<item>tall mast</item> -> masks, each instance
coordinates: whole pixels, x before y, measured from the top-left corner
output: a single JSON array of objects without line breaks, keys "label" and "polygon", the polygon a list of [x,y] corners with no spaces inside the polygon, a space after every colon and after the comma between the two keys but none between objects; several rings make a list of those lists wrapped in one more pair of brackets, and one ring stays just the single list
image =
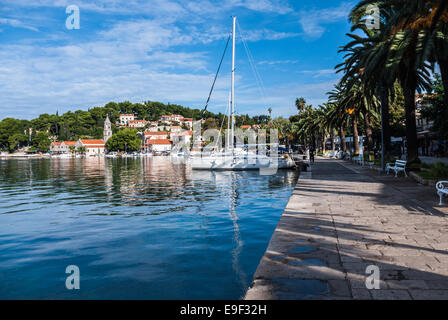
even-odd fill
[{"label": "tall mast", "polygon": [[226,151],[228,151],[230,147],[230,132],[229,132],[231,125],[231,92],[229,92],[228,99],[228,103],[227,121],[226,140]]},{"label": "tall mast", "polygon": [[234,91],[235,79],[235,41],[236,21],[236,17],[233,17],[233,25],[232,40],[233,44],[232,49],[232,67],[231,88],[231,137],[230,141],[232,149],[232,153],[233,153],[234,147],[234,109],[235,95]]}]

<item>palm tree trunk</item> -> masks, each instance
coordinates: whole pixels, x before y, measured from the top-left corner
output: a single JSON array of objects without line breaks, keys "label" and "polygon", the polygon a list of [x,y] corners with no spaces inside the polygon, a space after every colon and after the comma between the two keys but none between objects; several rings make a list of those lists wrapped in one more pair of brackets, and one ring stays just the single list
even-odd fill
[{"label": "palm tree trunk", "polygon": [[331,136],[330,134],[331,142],[331,146],[333,152],[335,149],[334,134],[334,130],[332,127],[331,132]]},{"label": "palm tree trunk", "polygon": [[403,86],[403,90],[405,102],[405,115],[406,127],[407,149],[407,159],[408,163],[413,162],[418,159],[418,144],[416,122],[416,106],[415,99],[416,87],[415,80],[409,79],[406,86]]},{"label": "palm tree trunk", "polygon": [[344,124],[341,124],[339,132],[339,134],[341,142],[342,151],[345,153],[347,152],[346,140]]},{"label": "palm tree trunk", "polygon": [[353,133],[353,139],[354,153],[359,155],[360,151],[359,144],[359,138],[358,125],[358,121],[357,116],[355,113],[352,117]]},{"label": "palm tree trunk", "polygon": [[373,146],[373,131],[371,125],[370,117],[370,113],[369,110],[365,110],[364,115],[364,121],[365,129],[367,140],[367,147],[368,151],[371,151]]}]

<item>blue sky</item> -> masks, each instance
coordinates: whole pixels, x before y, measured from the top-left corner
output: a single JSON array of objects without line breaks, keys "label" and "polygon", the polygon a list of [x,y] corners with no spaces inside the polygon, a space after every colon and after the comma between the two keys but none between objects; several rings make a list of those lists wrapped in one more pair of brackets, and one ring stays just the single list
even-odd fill
[{"label": "blue sky", "polygon": [[[17,0],[0,0],[0,118],[11,117],[30,119],[42,113],[52,113],[101,106],[110,101],[124,101],[141,102],[147,100],[175,103],[200,109],[204,105],[228,35],[231,29],[231,16],[236,15],[243,34],[264,84],[264,91],[259,89],[241,40],[237,42],[236,99],[237,113],[266,114],[268,106],[273,109],[273,116],[288,116],[295,113],[294,100],[301,95],[315,106],[326,101],[326,94],[340,77],[332,70],[342,59],[337,52],[339,46],[345,44],[350,27],[347,21],[347,14],[356,1],[304,0],[145,0],[113,1]],[[228,53],[209,108],[213,112],[225,112],[230,84],[230,57]],[[80,10],[80,30],[69,30],[64,26],[68,15],[65,10],[68,5],[77,5]]]}]

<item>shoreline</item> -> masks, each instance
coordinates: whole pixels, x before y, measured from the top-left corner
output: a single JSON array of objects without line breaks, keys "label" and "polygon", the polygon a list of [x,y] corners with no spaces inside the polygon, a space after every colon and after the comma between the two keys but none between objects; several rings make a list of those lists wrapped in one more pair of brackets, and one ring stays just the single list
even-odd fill
[{"label": "shoreline", "polygon": [[0,159],[19,158],[50,158],[50,155],[38,154],[18,154],[12,153],[14,154],[0,154]]}]

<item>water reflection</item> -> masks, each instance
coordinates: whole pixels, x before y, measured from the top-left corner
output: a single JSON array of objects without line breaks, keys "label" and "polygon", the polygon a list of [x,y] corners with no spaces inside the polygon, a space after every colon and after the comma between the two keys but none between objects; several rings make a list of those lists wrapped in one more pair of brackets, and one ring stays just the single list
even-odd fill
[{"label": "water reflection", "polygon": [[[223,172],[191,171],[186,165],[173,163],[166,158],[120,159],[89,158],[80,159],[0,160],[0,261],[0,298],[76,298],[219,299],[241,298],[246,289],[296,182],[297,172],[281,170],[276,176],[259,176],[257,172]],[[83,275],[83,289],[75,293],[64,290],[65,267],[70,264],[78,264]]]}]

